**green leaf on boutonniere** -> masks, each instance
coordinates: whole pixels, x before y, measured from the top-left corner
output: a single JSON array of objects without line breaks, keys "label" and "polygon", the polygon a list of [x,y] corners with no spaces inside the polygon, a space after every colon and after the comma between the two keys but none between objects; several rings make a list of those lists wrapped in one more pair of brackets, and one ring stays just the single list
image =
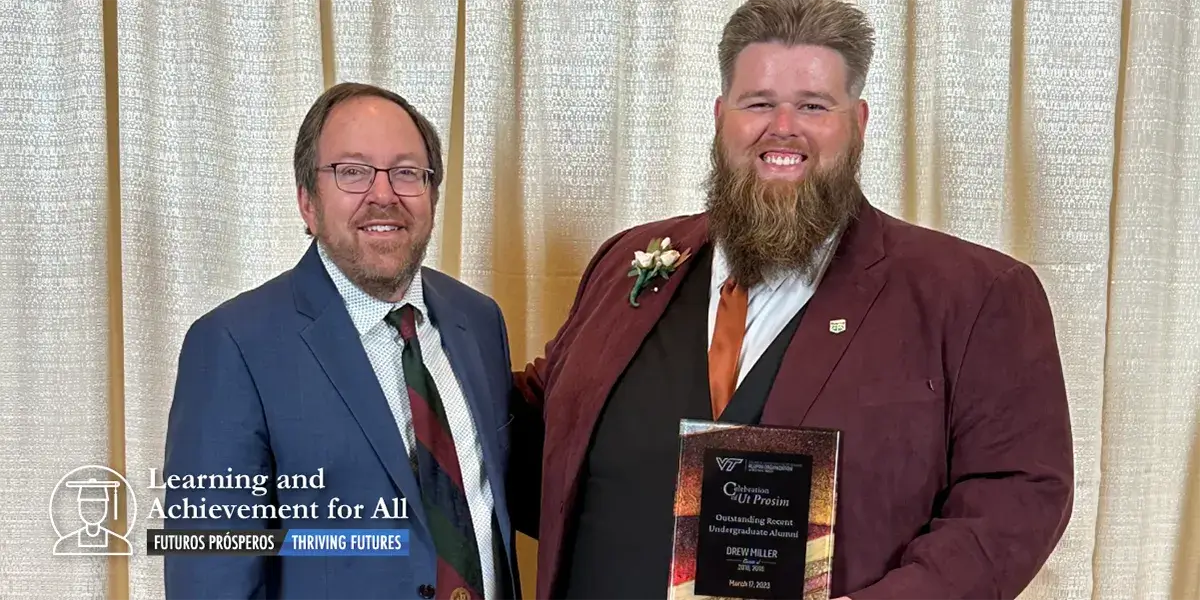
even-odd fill
[{"label": "green leaf on boutonniere", "polygon": [[642,271],[639,275],[630,293],[629,299],[630,303],[633,307],[638,307],[637,297],[644,287],[647,280],[647,271]]}]

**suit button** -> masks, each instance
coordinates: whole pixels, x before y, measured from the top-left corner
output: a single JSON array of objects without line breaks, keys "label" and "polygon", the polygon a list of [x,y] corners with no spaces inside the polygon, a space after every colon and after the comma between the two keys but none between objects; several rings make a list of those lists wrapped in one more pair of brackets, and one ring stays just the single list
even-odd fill
[{"label": "suit button", "polygon": [[418,591],[419,595],[423,598],[428,599],[434,598],[435,594],[435,589],[433,585],[423,584],[418,587]]}]

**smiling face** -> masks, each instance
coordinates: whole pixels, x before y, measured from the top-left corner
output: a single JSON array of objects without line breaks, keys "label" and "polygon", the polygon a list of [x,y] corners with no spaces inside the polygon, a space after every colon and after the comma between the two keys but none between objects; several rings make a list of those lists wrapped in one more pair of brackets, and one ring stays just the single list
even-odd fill
[{"label": "smiling face", "polygon": [[829,48],[809,45],[789,46],[777,43],[756,43],[747,46],[737,57],[729,90],[717,100],[716,113],[728,162],[735,168],[753,167],[762,180],[797,182],[813,169],[832,169],[866,128],[867,103],[849,96],[846,65],[840,54]]},{"label": "smiling face", "polygon": [[865,101],[850,97],[845,62],[837,51],[817,45],[786,45],[772,42],[748,44],[735,59],[728,91],[716,101],[716,134],[713,150],[713,170],[708,182],[708,206],[711,237],[720,243],[735,279],[749,287],[778,272],[795,272],[812,281],[821,266],[820,246],[840,230],[857,211],[862,201],[857,175],[868,111]]},{"label": "smiling face", "polygon": [[[305,223],[325,248],[333,262],[358,286],[371,295],[386,301],[398,301],[421,264],[432,233],[434,209],[430,184],[417,195],[407,195],[413,177],[424,177],[429,164],[425,143],[413,118],[399,105],[387,99],[374,96],[353,97],[335,106],[328,115],[317,146],[317,178],[315,195],[300,187],[298,194],[299,207]],[[371,172],[370,166],[385,169],[411,167],[395,172],[390,181],[387,172],[381,171],[359,191],[346,192],[344,188],[361,189],[347,183]],[[331,163],[354,163],[361,166],[344,165],[340,187]]]}]

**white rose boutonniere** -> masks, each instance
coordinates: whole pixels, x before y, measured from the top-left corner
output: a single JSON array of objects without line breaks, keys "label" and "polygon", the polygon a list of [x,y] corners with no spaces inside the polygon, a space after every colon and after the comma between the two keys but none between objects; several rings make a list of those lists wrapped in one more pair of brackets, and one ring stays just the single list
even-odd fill
[{"label": "white rose boutonniere", "polygon": [[637,297],[649,282],[658,277],[666,279],[690,256],[690,250],[679,251],[672,248],[670,237],[660,239],[656,238],[651,240],[646,251],[635,251],[628,277],[637,277],[629,295],[630,304],[634,307],[638,307]]}]

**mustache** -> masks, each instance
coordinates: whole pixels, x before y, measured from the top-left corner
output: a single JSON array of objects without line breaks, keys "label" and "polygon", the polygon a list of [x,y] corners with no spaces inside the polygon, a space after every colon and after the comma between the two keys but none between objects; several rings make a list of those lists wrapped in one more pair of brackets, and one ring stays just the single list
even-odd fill
[{"label": "mustache", "polygon": [[352,224],[356,227],[360,227],[368,222],[378,220],[394,221],[404,227],[409,227],[413,221],[412,215],[399,204],[393,204],[383,207],[373,204],[368,204],[354,220]]},{"label": "mustache", "polygon": [[784,141],[761,141],[754,144],[748,151],[754,156],[758,156],[765,152],[772,150],[790,150],[804,155],[809,158],[814,158],[815,154],[807,145],[797,141]]}]

